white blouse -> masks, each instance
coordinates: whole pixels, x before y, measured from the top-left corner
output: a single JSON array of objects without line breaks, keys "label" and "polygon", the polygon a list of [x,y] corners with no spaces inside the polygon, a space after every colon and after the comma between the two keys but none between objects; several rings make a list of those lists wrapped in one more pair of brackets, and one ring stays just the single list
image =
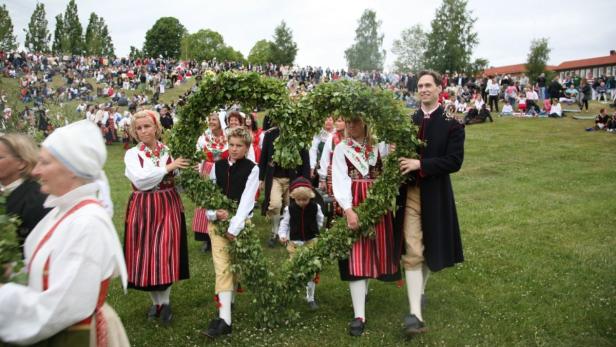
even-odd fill
[{"label": "white blouse", "polygon": [[[125,171],[125,175],[138,190],[143,191],[147,191],[157,187],[167,173],[166,164],[169,157],[168,152],[160,157],[159,166],[155,165],[151,159],[145,156],[145,152],[139,150],[140,144],[126,151],[124,161],[126,167]],[[143,167],[141,166],[139,158],[143,159]]]},{"label": "white blouse", "polygon": [[[84,206],[65,219],[32,259],[33,254],[40,241],[60,218],[77,203],[86,199],[96,199],[98,186],[95,182],[78,187],[60,197],[48,196],[44,206],[53,208],[37,225],[26,239],[24,249],[26,264],[31,264],[27,286],[11,283],[0,287],[0,340],[10,343],[32,344],[50,337],[92,315],[97,303],[101,282],[112,276],[121,276],[123,288],[126,288],[126,267],[124,261],[123,252],[117,233],[107,212],[98,204],[91,204]],[[49,268],[48,289],[43,292],[43,272],[48,258],[50,259]]]}]

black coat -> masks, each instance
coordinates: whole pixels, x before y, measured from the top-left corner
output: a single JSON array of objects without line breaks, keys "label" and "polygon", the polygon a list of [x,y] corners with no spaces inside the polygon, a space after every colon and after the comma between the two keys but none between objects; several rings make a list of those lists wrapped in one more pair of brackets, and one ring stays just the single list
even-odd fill
[{"label": "black coat", "polygon": [[[444,268],[449,267],[464,260],[460,233],[453,191],[449,174],[456,172],[460,169],[463,161],[465,133],[463,125],[459,124],[456,120],[445,117],[441,106],[431,117],[424,132],[427,145],[424,149],[421,156],[421,173],[412,172],[408,175],[419,175],[418,182],[420,187],[421,209],[422,213],[421,218],[423,234],[424,252],[425,261],[431,271],[438,271]],[[397,201],[397,210],[395,222],[396,228],[403,228],[404,222],[404,214],[408,184],[404,184],[401,188]],[[423,113],[420,109],[413,117],[413,122],[419,126],[423,117]]]},{"label": "black coat", "polygon": [[[274,127],[265,132],[263,142],[259,165],[259,180],[264,182],[264,201],[262,205],[262,215],[265,215],[269,207],[269,204],[275,167],[273,160],[274,148],[274,142],[280,133],[279,127]],[[307,179],[310,179],[310,168],[308,151],[304,149],[300,153],[302,160],[302,164],[289,172],[289,178],[291,183],[297,177],[302,176]]]},{"label": "black coat", "polygon": [[27,236],[38,223],[50,210],[43,207],[43,204],[47,196],[40,191],[40,186],[37,182],[30,180],[25,180],[21,185],[11,192],[6,201],[6,214],[18,216],[21,222],[18,232],[19,241],[22,246]]}]

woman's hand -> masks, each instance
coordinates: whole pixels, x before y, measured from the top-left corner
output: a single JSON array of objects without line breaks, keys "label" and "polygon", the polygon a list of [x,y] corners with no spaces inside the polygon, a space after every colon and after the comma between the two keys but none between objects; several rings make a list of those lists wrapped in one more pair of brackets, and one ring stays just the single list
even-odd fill
[{"label": "woman's hand", "polygon": [[284,237],[280,237],[279,240],[279,241],[282,245],[286,245],[288,241],[288,238]]},{"label": "woman's hand", "polygon": [[232,234],[228,232],[225,235],[226,238],[230,241],[235,241],[236,237]]},{"label": "woman's hand", "polygon": [[227,210],[223,209],[218,209],[216,212],[216,214],[217,220],[224,221],[225,221],[228,219],[228,215],[229,215]]},{"label": "woman's hand", "polygon": [[188,168],[190,164],[190,160],[181,157],[177,157],[172,163],[166,165],[166,169],[168,173],[169,172],[176,170],[174,169],[183,169]]},{"label": "woman's hand", "polygon": [[359,220],[357,214],[352,210],[354,209],[350,208],[344,211],[344,212],[347,223],[347,227],[352,230],[356,231],[359,227]]}]

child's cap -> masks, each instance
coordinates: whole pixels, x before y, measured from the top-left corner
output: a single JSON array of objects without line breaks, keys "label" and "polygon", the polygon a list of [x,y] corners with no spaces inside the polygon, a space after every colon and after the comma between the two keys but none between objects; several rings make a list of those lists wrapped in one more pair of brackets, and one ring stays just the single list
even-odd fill
[{"label": "child's cap", "polygon": [[289,191],[291,192],[295,189],[300,187],[304,187],[312,189],[312,187],[311,182],[307,179],[301,176],[296,179],[290,184]]}]

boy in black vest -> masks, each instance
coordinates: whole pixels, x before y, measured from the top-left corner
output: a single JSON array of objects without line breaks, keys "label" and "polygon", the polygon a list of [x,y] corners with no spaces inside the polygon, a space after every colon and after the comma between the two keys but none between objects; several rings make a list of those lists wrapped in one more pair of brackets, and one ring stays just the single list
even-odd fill
[{"label": "boy in black vest", "polygon": [[209,177],[216,183],[227,197],[239,203],[235,216],[230,219],[229,226],[224,236],[220,235],[212,222],[218,220],[227,220],[229,216],[229,211],[222,209],[207,209],[208,216],[213,260],[216,278],[215,283],[215,291],[218,297],[219,317],[211,321],[209,328],[201,333],[213,338],[231,333],[231,306],[232,298],[235,287],[235,280],[230,268],[230,256],[226,248],[244,228],[246,219],[251,216],[255,201],[255,197],[259,184],[259,168],[252,161],[246,158],[246,154],[252,143],[252,137],[249,131],[241,126],[230,131],[228,135],[228,144],[229,158],[216,161]]},{"label": "boy in black vest", "polygon": [[[324,215],[319,204],[314,201],[315,193],[309,180],[303,177],[299,177],[292,182],[289,189],[289,196],[291,199],[289,206],[285,207],[282,219],[279,227],[278,234],[280,242],[287,245],[287,249],[291,256],[296,252],[296,247],[309,246],[314,243],[324,222]],[[306,292],[306,298],[310,309],[315,310],[318,308],[314,298],[316,285],[315,281],[312,280],[307,283]]]}]

